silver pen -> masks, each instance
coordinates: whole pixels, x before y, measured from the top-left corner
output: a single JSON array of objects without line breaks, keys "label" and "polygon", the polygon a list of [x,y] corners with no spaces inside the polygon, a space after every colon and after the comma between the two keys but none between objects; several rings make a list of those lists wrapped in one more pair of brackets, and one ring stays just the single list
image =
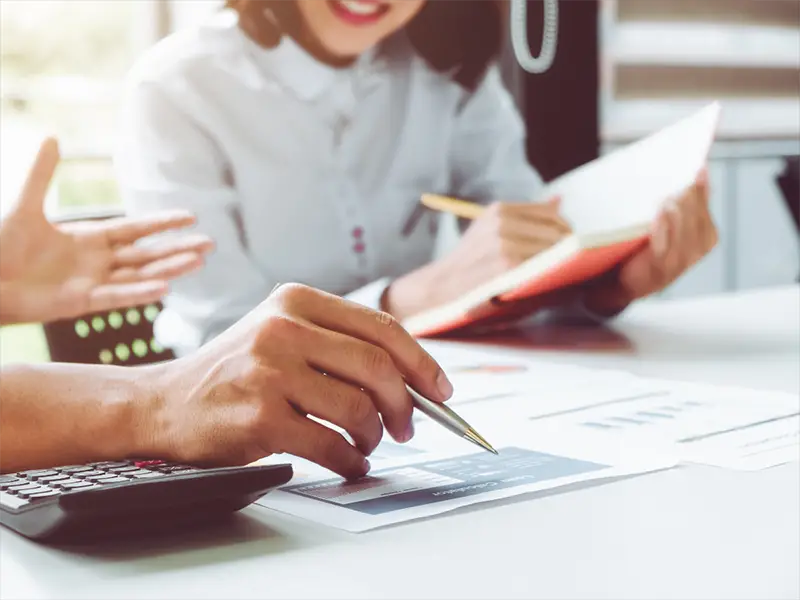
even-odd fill
[{"label": "silver pen", "polygon": [[494,448],[463,419],[445,404],[435,402],[426,398],[406,384],[407,389],[413,400],[414,406],[429,417],[455,434],[471,442],[485,450],[497,455],[498,453]]}]

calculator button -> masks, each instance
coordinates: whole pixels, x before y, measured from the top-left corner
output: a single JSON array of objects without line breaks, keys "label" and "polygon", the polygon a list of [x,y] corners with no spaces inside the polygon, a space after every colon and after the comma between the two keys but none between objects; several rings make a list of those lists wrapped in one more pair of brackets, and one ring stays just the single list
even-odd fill
[{"label": "calculator button", "polygon": [[54,496],[59,495],[61,492],[54,490],[49,490],[35,493],[29,493],[26,495],[28,500],[36,500]]},{"label": "calculator button", "polygon": [[184,465],[166,465],[162,467],[158,467],[157,471],[158,470],[165,473],[175,474],[178,473],[200,471],[198,469]]},{"label": "calculator button", "polygon": [[105,479],[99,482],[103,485],[119,483],[126,483],[131,481],[131,480],[125,477],[114,477],[109,479]]},{"label": "calculator button", "polygon": [[82,465],[78,465],[74,466],[69,466],[57,468],[56,470],[62,473],[66,473],[68,474],[89,472],[94,470],[94,468],[90,466]]},{"label": "calculator button", "polygon": [[0,490],[4,490],[14,485],[27,484],[27,480],[23,479],[13,476],[4,476],[0,481]]},{"label": "calculator button", "polygon": [[60,483],[59,485],[65,490],[70,490],[85,489],[96,485],[92,483],[87,481],[77,481],[73,483]]},{"label": "calculator button", "polygon": [[20,476],[24,476],[29,478],[33,478],[44,477],[59,474],[53,470],[30,470],[32,471],[27,471],[19,473]]},{"label": "calculator button", "polygon": [[145,479],[152,478],[165,477],[167,474],[153,471],[143,471],[145,472],[131,474],[131,477],[138,479]]},{"label": "calculator button", "polygon": [[133,465],[126,465],[121,467],[112,467],[108,469],[109,472],[116,473],[123,473],[127,474],[131,472],[139,471],[139,468]]},{"label": "calculator button", "polygon": [[134,465],[141,468],[155,466],[164,464],[164,461],[160,460],[144,460],[140,461],[134,461]]},{"label": "calculator button", "polygon": [[90,465],[98,469],[107,469],[115,467],[121,467],[130,465],[126,462],[107,461],[105,462],[93,463]]},{"label": "calculator button", "polygon": [[52,487],[62,487],[66,485],[77,483],[85,483],[81,480],[76,478],[67,478],[67,479],[49,483]]},{"label": "calculator button", "polygon": [[44,477],[40,477],[36,479],[39,483],[48,483],[61,481],[70,479],[69,475],[57,473],[57,474],[50,476]]},{"label": "calculator button", "polygon": [[75,473],[74,476],[83,479],[101,475],[108,475],[102,471],[96,470],[91,470],[87,472]]},{"label": "calculator button", "polygon": [[17,492],[17,496],[18,495],[23,498],[29,498],[33,495],[53,491],[50,488],[42,486],[37,486],[36,488],[27,490],[22,490]]},{"label": "calculator button", "polygon": [[27,490],[37,489],[41,487],[34,483],[30,482],[26,482],[21,484],[9,486],[6,490],[13,492],[19,492]]},{"label": "calculator button", "polygon": [[88,481],[97,481],[101,482],[108,479],[116,477],[114,474],[100,472],[100,473],[96,475],[91,475],[82,478]]}]

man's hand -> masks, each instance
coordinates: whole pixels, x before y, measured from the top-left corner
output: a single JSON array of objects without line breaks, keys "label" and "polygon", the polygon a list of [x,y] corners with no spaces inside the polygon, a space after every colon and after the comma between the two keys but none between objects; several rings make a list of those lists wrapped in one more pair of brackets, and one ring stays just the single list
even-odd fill
[{"label": "man's hand", "polygon": [[167,292],[167,281],[201,268],[204,256],[214,245],[207,236],[197,234],[187,235],[147,248],[134,245],[141,239],[154,234],[188,226],[194,223],[194,216],[184,211],[136,219],[130,218],[68,224],[57,226],[46,220],[43,201],[60,158],[56,141],[49,138],[42,144],[16,206],[0,224],[0,324],[48,321],[156,301]]},{"label": "man's hand", "polygon": [[678,198],[669,202],[653,223],[649,244],[625,263],[609,277],[603,277],[586,289],[584,299],[586,307],[597,314],[610,316],[618,313],[634,300],[648,296],[664,289],[714,248],[718,240],[718,234],[709,210],[709,189],[707,172],[705,168],[692,186]]},{"label": "man's hand", "polygon": [[[288,453],[305,458],[347,477],[361,477],[370,469],[366,458],[381,441],[384,426],[395,439],[403,443],[412,437],[412,403],[405,382],[436,402],[448,400],[453,388],[439,366],[390,315],[376,312],[340,298],[299,285],[279,287],[268,299],[233,327],[191,356],[157,367],[151,402],[141,402],[139,454],[193,463],[224,465],[246,464],[271,454]],[[354,444],[319,420],[330,423],[347,432]]]}]

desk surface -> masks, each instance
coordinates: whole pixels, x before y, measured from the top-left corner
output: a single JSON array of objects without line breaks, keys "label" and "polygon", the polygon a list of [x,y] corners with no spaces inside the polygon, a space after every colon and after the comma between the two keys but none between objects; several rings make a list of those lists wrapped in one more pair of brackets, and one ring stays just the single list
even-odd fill
[{"label": "desk surface", "polygon": [[[231,527],[158,542],[128,543],[80,553],[39,547],[4,530],[0,534],[0,595],[4,598],[383,598],[750,598],[799,598],[800,594],[800,471],[795,463],[752,474],[691,466],[591,487],[470,509],[443,517],[358,535],[327,529],[255,508],[244,511]],[[673,303],[644,303],[625,314],[616,327],[628,349],[571,352],[531,347],[514,350],[550,360],[627,369],[646,375],[794,391],[800,391],[800,290],[795,287]]]}]

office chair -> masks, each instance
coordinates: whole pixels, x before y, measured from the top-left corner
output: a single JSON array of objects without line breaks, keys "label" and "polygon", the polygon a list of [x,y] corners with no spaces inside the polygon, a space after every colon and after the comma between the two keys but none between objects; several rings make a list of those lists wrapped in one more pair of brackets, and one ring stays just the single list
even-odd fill
[{"label": "office chair", "polygon": [[[776,183],[781,191],[799,236],[800,236],[800,158],[799,156],[785,158],[785,169],[776,179]],[[796,282],[800,284],[800,275],[799,273]]]},{"label": "office chair", "polygon": [[[89,364],[111,364],[125,366],[149,364],[174,359],[174,353],[160,346],[154,337],[153,323],[163,307],[159,302],[143,306],[137,306],[44,324],[43,328],[52,361],[59,362]],[[53,220],[61,223],[80,220],[99,220],[125,215],[121,209],[76,213]]]}]

